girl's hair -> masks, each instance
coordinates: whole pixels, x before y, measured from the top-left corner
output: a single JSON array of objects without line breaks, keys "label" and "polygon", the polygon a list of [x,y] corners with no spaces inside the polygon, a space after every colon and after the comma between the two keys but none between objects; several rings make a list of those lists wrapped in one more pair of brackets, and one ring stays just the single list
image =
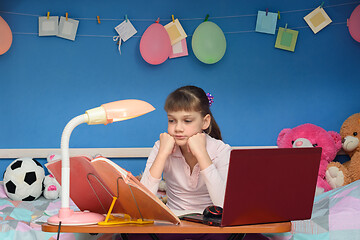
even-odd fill
[{"label": "girl's hair", "polygon": [[167,97],[164,108],[166,112],[181,111],[195,111],[200,112],[203,117],[209,114],[211,118],[210,126],[204,131],[212,137],[216,139],[222,140],[221,133],[220,129],[213,116],[210,109],[209,100],[204,90],[198,87],[194,86],[184,86],[179,88],[174,91]]}]

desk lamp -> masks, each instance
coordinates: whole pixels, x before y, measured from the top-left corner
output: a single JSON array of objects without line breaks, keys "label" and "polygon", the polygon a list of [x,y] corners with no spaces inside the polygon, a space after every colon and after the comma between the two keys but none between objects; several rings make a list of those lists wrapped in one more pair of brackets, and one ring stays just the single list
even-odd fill
[{"label": "desk lamp", "polygon": [[88,125],[103,124],[105,125],[113,122],[126,120],[140,116],[152,111],[156,109],[150,104],[140,100],[122,100],[101,105],[100,107],[88,110],[85,113],[74,118],[66,125],[63,131],[61,139],[61,154],[62,158],[61,175],[62,188],[61,203],[61,207],[58,214],[53,216],[48,219],[48,223],[54,225],[58,225],[61,221],[61,225],[84,225],[95,224],[105,219],[105,217],[101,214],[84,211],[85,212],[75,212],[69,207],[70,179],[69,141],[71,133],[75,127],[83,123],[87,123]]}]

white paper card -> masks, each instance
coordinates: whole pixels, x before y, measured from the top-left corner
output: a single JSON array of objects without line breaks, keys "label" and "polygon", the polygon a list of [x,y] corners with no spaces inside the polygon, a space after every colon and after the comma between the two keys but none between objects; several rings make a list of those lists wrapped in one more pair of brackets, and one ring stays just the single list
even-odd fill
[{"label": "white paper card", "polygon": [[58,33],[58,25],[59,17],[57,16],[52,16],[47,19],[47,17],[39,17],[39,36],[56,36]]},{"label": "white paper card", "polygon": [[121,38],[124,42],[128,40],[131,37],[137,33],[137,31],[131,23],[130,20],[124,20],[122,23],[115,27],[115,29]]},{"label": "white paper card", "polygon": [[59,32],[56,36],[60,37],[74,41],[76,36],[78,26],[79,22],[80,21],[68,18],[68,20],[66,20],[66,18],[62,16],[61,15],[59,26]]}]

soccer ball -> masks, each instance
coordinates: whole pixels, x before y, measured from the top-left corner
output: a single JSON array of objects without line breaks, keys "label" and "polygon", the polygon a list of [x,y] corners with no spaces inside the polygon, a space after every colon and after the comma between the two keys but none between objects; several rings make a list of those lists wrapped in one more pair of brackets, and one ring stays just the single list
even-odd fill
[{"label": "soccer ball", "polygon": [[42,194],[43,190],[43,182],[45,175],[44,169],[41,164],[37,161],[31,158],[20,158],[13,161],[7,168],[4,174],[3,183],[4,181],[5,191],[8,197],[13,200],[20,201],[32,201],[38,198]]}]

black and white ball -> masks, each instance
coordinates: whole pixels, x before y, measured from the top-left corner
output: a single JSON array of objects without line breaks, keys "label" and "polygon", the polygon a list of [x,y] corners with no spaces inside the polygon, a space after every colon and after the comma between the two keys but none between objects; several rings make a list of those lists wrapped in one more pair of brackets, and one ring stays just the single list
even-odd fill
[{"label": "black and white ball", "polygon": [[4,174],[3,183],[4,181],[5,190],[8,197],[13,200],[20,201],[32,201],[38,198],[42,194],[43,190],[43,182],[45,175],[44,169],[41,164],[37,161],[31,158],[20,158],[13,161],[7,168]]}]

